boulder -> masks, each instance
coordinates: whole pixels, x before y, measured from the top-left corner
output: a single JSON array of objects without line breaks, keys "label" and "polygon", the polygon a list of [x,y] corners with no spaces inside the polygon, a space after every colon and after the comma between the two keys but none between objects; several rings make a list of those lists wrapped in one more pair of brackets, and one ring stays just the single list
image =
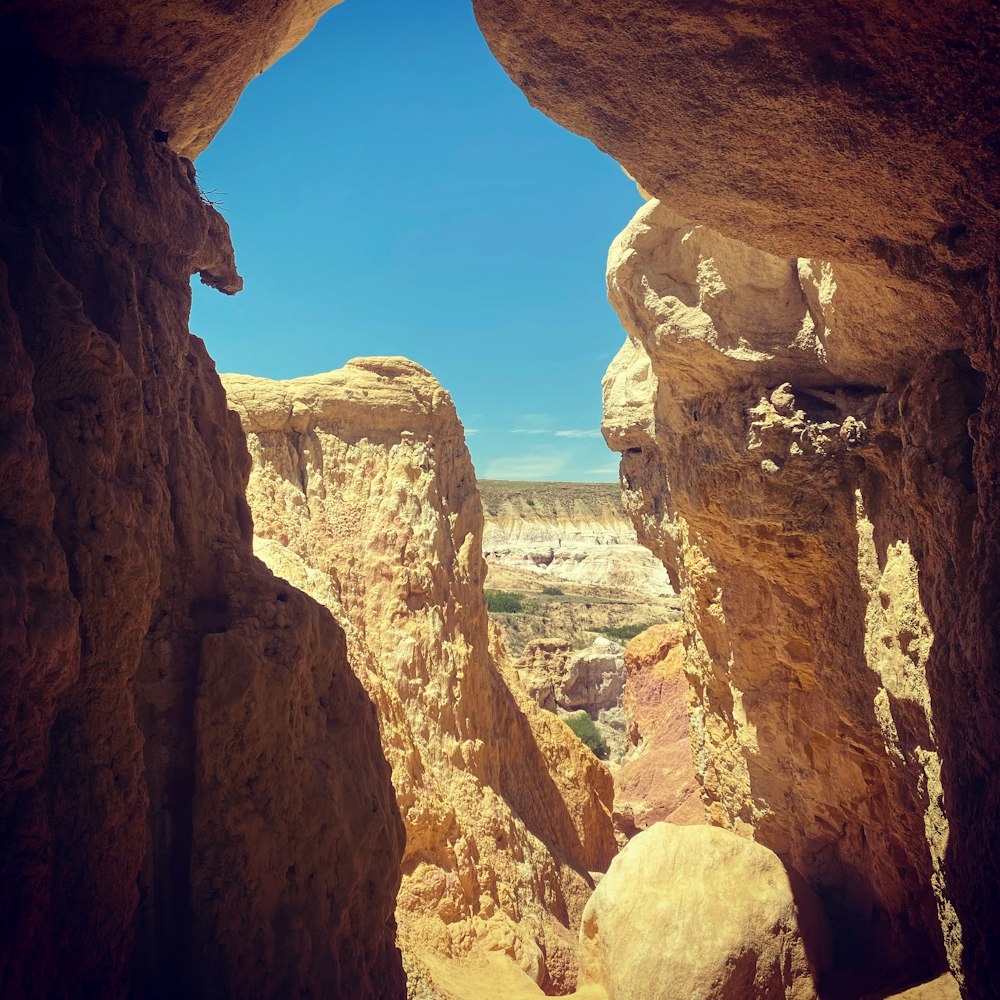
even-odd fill
[{"label": "boulder", "polygon": [[829,931],[821,907],[808,885],[765,847],[724,830],[706,826],[679,827],[659,822],[635,837],[617,857],[585,908],[580,936],[580,986],[603,986],[612,1000],[815,1000],[817,979],[830,963]]}]

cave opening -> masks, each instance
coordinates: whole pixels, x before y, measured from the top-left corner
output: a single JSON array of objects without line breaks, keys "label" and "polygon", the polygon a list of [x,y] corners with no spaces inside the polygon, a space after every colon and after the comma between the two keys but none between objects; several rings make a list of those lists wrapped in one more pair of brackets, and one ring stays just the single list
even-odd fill
[{"label": "cave opening", "polygon": [[281,379],[330,371],[356,355],[406,356],[429,370],[455,399],[479,479],[615,482],[618,462],[601,439],[600,379],[623,339],[620,323],[607,303],[602,270],[610,241],[643,200],[614,160],[531,107],[488,50],[469,5],[436,1],[413,9],[377,0],[340,5],[328,12],[305,40],[247,88],[231,118],[196,163],[200,187],[228,220],[245,289],[231,300],[195,283],[191,330],[204,338],[220,370]]},{"label": "cave opening", "polygon": [[[536,105],[600,143],[671,205],[646,202],[615,246],[610,291],[631,338],[618,356],[618,415],[608,422],[640,528],[686,589],[685,630],[651,640],[651,655],[691,680],[694,760],[714,829],[629,839],[617,917],[606,909],[621,824],[602,768],[513,681],[486,615],[479,498],[455,407],[425,371],[400,357],[360,360],[325,376],[326,390],[223,375],[188,326],[192,269],[220,288],[236,288],[229,244],[210,203],[237,197],[222,174],[199,194],[187,155],[203,147],[252,74],[302,39],[318,6],[310,0],[123,5],[12,0],[3,24],[45,74],[16,73],[0,131],[0,332],[3,336],[3,698],[8,714],[0,836],[0,992],[14,996],[307,995],[402,997],[406,959],[447,954],[475,937],[488,954],[465,996],[567,990],[590,959],[577,946],[661,942],[664,890],[708,858],[691,885],[729,868],[710,859],[742,845],[748,867],[784,880],[786,860],[858,931],[882,988],[952,968],[951,995],[995,996],[996,722],[996,223],[992,215],[996,61],[985,3],[880,23],[880,8],[765,9],[716,31],[725,5],[639,4],[628,18],[607,18],[598,4],[475,2],[493,51]],[[446,141],[439,217],[455,202],[481,220],[487,248],[426,227],[397,247],[387,222],[365,212],[349,247],[369,268],[291,266],[303,289],[345,282],[368,305],[390,303],[392,325],[417,315],[417,290],[440,290],[429,322],[494,392],[510,326],[468,329],[500,308],[470,282],[486,261],[503,300],[536,277],[543,291],[588,197],[559,173],[531,217],[541,254],[515,260],[511,286],[496,254],[510,211],[482,163]],[[732,976],[800,974],[807,994],[824,944],[778,933],[766,915],[761,942],[722,960]],[[417,200],[415,150],[383,115],[385,173],[367,172],[393,218]],[[517,407],[504,412],[512,437],[598,442],[592,426]],[[294,183],[270,154],[286,145],[273,127],[235,155],[277,175],[285,208],[326,188]],[[530,343],[549,396],[583,344],[526,327]],[[740,916],[739,874],[692,907],[699,928]],[[670,984],[696,937],[682,934],[660,976],[643,957],[630,980],[643,1000],[648,979]],[[291,306],[259,311],[267,336],[290,358]],[[385,80],[374,59],[347,66],[350,87]],[[321,116],[286,98],[277,102],[316,136]],[[546,327],[572,327],[568,291]],[[765,255],[752,247],[821,254],[823,261]],[[381,265],[386,244],[404,264],[405,280]],[[658,319],[697,301],[670,335]],[[237,246],[255,242],[230,202]],[[808,44],[834,31],[851,53]],[[451,973],[408,966],[412,985]],[[356,185],[324,183],[364,210]],[[708,93],[719,130],[706,138],[702,125]],[[655,666],[644,677],[657,700],[665,678]],[[781,936],[784,959],[754,963]],[[346,354],[289,373],[340,365]]]}]

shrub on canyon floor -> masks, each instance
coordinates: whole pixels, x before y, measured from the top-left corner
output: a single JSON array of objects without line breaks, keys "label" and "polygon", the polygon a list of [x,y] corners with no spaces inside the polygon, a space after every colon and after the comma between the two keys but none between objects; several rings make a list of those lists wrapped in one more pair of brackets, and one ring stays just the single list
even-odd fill
[{"label": "shrub on canyon floor", "polygon": [[639,624],[619,626],[600,626],[590,629],[590,631],[602,634],[621,643],[626,643],[651,627],[657,623],[646,623],[644,624]]},{"label": "shrub on canyon floor", "polygon": [[542,594],[552,596],[564,596],[564,591],[558,587],[550,586],[544,586],[542,589]]},{"label": "shrub on canyon floor", "polygon": [[593,720],[585,710],[580,710],[564,717],[564,720],[585,745],[587,745],[598,758],[604,760],[608,758],[609,752],[609,747],[606,741],[597,728]]},{"label": "shrub on canyon floor", "polygon": [[500,590],[486,589],[484,593],[488,611],[492,613],[520,613],[523,608],[523,595],[519,593]]}]

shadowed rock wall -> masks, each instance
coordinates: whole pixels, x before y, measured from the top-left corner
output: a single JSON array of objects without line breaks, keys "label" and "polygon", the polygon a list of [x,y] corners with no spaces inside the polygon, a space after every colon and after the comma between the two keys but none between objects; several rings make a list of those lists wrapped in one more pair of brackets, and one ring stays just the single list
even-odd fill
[{"label": "shadowed rock wall", "polygon": [[[646,543],[676,570],[685,597],[686,667],[696,698],[691,720],[695,754],[712,821],[753,835],[809,877],[821,892],[841,939],[841,959],[884,971],[889,979],[933,973],[942,942],[934,891],[949,950],[960,954],[961,936],[941,864],[949,836],[934,708],[926,679],[937,641],[920,593],[921,574],[947,573],[904,518],[917,502],[932,504],[941,525],[968,515],[971,447],[961,445],[965,421],[978,399],[976,379],[950,354],[923,365],[915,351],[906,391],[892,391],[863,380],[886,374],[876,365],[853,372],[850,346],[857,331],[883,325],[899,355],[886,350],[880,363],[906,365],[906,334],[877,313],[890,288],[872,288],[813,261],[781,261],[682,220],[654,200],[641,210],[609,254],[610,297],[632,333],[605,379],[606,434],[621,453],[625,494]],[[933,395],[961,408],[961,416],[928,429],[914,401]],[[805,386],[782,381],[799,369]]]},{"label": "shadowed rock wall", "polygon": [[[796,858],[817,884],[843,883],[826,901],[871,944],[870,961],[913,973],[935,938],[972,998],[1000,992],[996,840],[1000,818],[998,689],[997,298],[998,17],[995,5],[983,2],[899,8],[889,4],[624,3],[611,11],[597,2],[475,0],[478,20],[495,54],[532,103],[564,125],[595,140],[668,207],[642,209],[615,252],[609,288],[633,342],[616,366],[608,420],[639,526],[686,586],[692,675],[700,680],[703,773],[720,822],[751,827],[759,838]],[[757,258],[741,280],[732,271],[751,263],[747,246],[682,242],[700,223],[779,257]],[[849,783],[810,787],[821,775],[854,771]],[[863,901],[873,893],[883,901],[865,915]],[[687,253],[689,269],[680,277],[672,265]]]},{"label": "shadowed rock wall", "polygon": [[187,333],[191,274],[229,293],[239,287],[225,223],[199,196],[191,166],[145,128],[144,91],[118,76],[64,70],[35,55],[4,19],[0,61],[5,96],[0,118],[0,301],[2,472],[0,491],[0,712],[0,991],[5,996],[273,996],[309,992],[380,998],[404,993],[393,915],[403,837],[371,702],[348,666],[343,632],[326,610],[278,580],[254,557],[245,488],[250,465],[245,442],[202,343]]}]

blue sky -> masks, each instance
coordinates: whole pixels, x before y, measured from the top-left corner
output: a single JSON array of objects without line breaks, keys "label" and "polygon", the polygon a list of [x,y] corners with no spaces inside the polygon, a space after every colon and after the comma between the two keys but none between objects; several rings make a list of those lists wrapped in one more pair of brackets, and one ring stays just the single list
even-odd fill
[{"label": "blue sky", "polygon": [[466,1],[444,0],[401,5],[397,0],[348,0],[328,13],[305,42],[249,85],[230,121],[196,163],[200,183],[229,221],[246,290],[232,299],[196,284],[190,329],[204,338],[220,369],[282,379],[332,370],[358,355],[404,355],[427,367],[453,395],[479,477],[608,482],[617,478],[617,461],[599,436],[601,376],[625,336],[604,295],[606,249],[642,202],[616,162],[532,109],[489,52]]}]

